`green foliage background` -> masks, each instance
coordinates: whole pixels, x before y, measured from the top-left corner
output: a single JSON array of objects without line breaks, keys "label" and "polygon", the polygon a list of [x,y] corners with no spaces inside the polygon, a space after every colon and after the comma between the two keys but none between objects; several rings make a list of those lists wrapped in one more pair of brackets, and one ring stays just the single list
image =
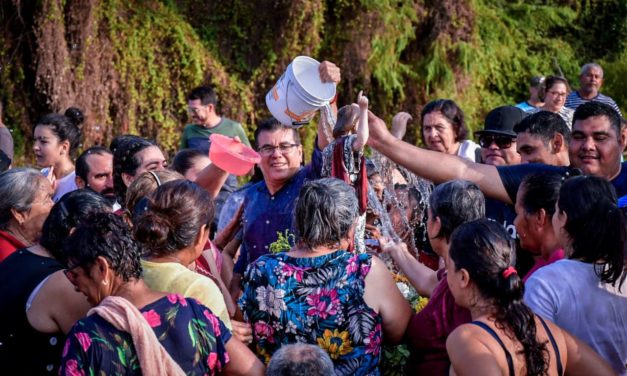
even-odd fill
[{"label": "green foliage background", "polygon": [[[302,54],[336,62],[342,69],[343,81],[339,88],[341,104],[353,101],[361,88],[369,95],[374,111],[389,119],[400,109],[413,114],[417,125],[420,108],[430,100],[445,97],[453,99],[466,111],[468,125],[477,130],[485,113],[495,106],[525,100],[527,79],[533,74],[564,74],[576,88],[579,66],[592,60],[601,63],[606,71],[603,92],[613,97],[627,114],[627,0],[555,0],[531,1],[479,0],[456,1],[450,0],[305,0],[211,1],[189,0],[140,1],[102,0],[42,0],[37,2],[5,1],[0,7],[0,98],[5,108],[3,120],[13,131],[18,155],[24,156],[21,163],[29,163],[31,128],[39,115],[77,105],[86,110],[85,145],[109,142],[114,135],[130,132],[154,138],[170,153],[174,152],[186,117],[186,93],[197,84],[213,84],[219,91],[222,113],[243,123],[251,135],[257,119],[268,116],[263,96],[294,57]],[[314,127],[302,129],[307,147],[311,147]],[[417,142],[416,128],[407,137],[410,142]]]}]

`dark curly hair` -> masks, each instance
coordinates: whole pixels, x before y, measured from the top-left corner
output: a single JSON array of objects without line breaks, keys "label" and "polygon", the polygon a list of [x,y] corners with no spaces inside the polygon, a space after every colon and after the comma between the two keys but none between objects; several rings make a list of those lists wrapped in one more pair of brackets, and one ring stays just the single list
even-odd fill
[{"label": "dark curly hair", "polygon": [[134,176],[137,170],[141,165],[142,161],[137,156],[138,153],[147,148],[152,146],[156,146],[156,143],[138,136],[130,135],[117,136],[112,142],[110,148],[113,153],[113,172],[114,188],[118,203],[124,203],[126,200],[126,194],[127,188],[122,177],[122,173],[126,173]]},{"label": "dark curly hair", "polygon": [[42,235],[39,243],[54,255],[60,262],[65,262],[62,250],[63,241],[68,237],[72,229],[82,222],[86,218],[93,213],[104,212],[111,212],[111,207],[108,201],[101,195],[90,190],[82,189],[67,193],[54,205],[45,221],[43,225]]},{"label": "dark curly hair", "polygon": [[81,222],[73,233],[65,242],[63,247],[64,257],[72,267],[80,266],[86,269],[94,263],[99,256],[104,257],[109,263],[114,272],[126,282],[141,278],[142,272],[140,257],[140,249],[134,239],[128,226],[121,217],[111,213],[93,213]]},{"label": "dark curly hair", "polygon": [[165,183],[148,196],[148,203],[147,210],[134,222],[134,233],[136,240],[144,246],[148,254],[155,256],[161,256],[173,254],[193,244],[203,225],[210,225],[214,215],[214,204],[208,192],[196,184],[185,179],[180,179]]},{"label": "dark curly hair", "polygon": [[492,302],[496,327],[512,334],[523,346],[523,352],[526,363],[526,373],[530,375],[546,375],[548,371],[548,363],[549,355],[546,342],[538,342],[534,312],[523,303],[524,284],[520,276],[516,272],[505,277],[502,272],[509,267],[515,265],[515,244],[503,226],[486,218],[460,225],[453,233],[449,253],[450,258],[454,264],[455,270],[465,269],[482,296]]}]

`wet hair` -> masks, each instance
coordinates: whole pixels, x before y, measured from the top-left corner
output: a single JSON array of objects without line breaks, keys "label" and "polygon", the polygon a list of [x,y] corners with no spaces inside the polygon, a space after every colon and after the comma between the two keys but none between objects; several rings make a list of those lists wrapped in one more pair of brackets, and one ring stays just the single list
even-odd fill
[{"label": "wet hair", "polygon": [[328,354],[318,346],[304,343],[295,343],[281,346],[273,355],[268,365],[266,372],[266,376],[291,376],[296,375],[323,376],[335,374],[333,363]]},{"label": "wet hair", "polygon": [[185,175],[194,165],[198,159],[203,158],[208,158],[207,154],[204,153],[196,149],[181,149],[175,156],[170,166],[172,170],[176,171],[182,175]]},{"label": "wet hair", "polygon": [[169,170],[160,170],[158,171],[147,171],[138,176],[128,188],[126,195],[125,207],[131,219],[136,219],[137,215],[144,212],[147,208],[148,201],[147,197],[161,185],[174,180],[185,179],[182,175],[175,171]]},{"label": "wet hair", "polygon": [[258,144],[259,136],[262,132],[275,132],[281,130],[288,129],[292,130],[295,144],[300,144],[301,142],[300,136],[297,129],[285,126],[277,120],[272,117],[263,120],[260,122],[255,130],[254,134],[257,150],[261,145]]},{"label": "wet hair", "polygon": [[557,84],[561,83],[565,85],[567,92],[570,92],[571,90],[570,86],[567,79],[563,77],[559,76],[548,76],[545,80],[544,84],[541,89],[539,93],[540,100],[544,100],[546,94],[551,88]]},{"label": "wet hair", "polygon": [[11,209],[21,212],[26,212],[30,210],[33,202],[46,179],[39,171],[29,168],[14,168],[0,173],[0,229],[6,229],[13,216]]},{"label": "wet hair", "polygon": [[126,282],[141,278],[142,271],[140,257],[140,249],[134,239],[128,226],[121,217],[111,213],[93,213],[81,221],[74,231],[64,243],[63,248],[64,257],[70,267],[80,266],[86,269],[93,264],[99,256],[104,257],[109,263],[113,271]]},{"label": "wet hair", "polygon": [[513,273],[506,277],[502,273],[509,267],[515,265],[515,244],[502,225],[488,219],[481,219],[460,225],[452,234],[449,255],[454,264],[455,270],[465,269],[481,295],[493,304],[495,323],[497,328],[513,334],[522,345],[526,364],[526,374],[533,375],[544,375],[548,374],[549,358],[546,342],[539,342],[537,338],[537,331],[534,312],[523,303],[524,284],[521,278],[517,273]]},{"label": "wet hair", "polygon": [[424,133],[422,127],[424,124],[424,119],[427,114],[434,112],[440,112],[452,125],[455,136],[455,142],[461,142],[467,139],[468,135],[468,130],[465,122],[463,110],[453,101],[448,99],[438,99],[427,104],[421,111],[421,132],[422,142],[425,143]]},{"label": "wet hair", "polygon": [[580,75],[584,75],[585,74],[591,69],[595,68],[600,70],[601,72],[601,76],[603,76],[603,70],[601,66],[599,64],[595,63],[587,63],[582,66],[580,71]]},{"label": "wet hair", "polygon": [[339,138],[346,135],[355,128],[360,114],[360,110],[358,106],[349,105],[345,105],[338,110],[337,115],[337,120],[333,130],[332,134],[334,138]]},{"label": "wet hair", "polygon": [[358,203],[354,189],[343,181],[333,178],[326,178],[307,182],[302,187],[295,207],[294,220],[299,241],[310,248],[321,246],[331,246],[348,237],[348,233],[358,215]]},{"label": "wet hair", "polygon": [[604,103],[595,101],[592,101],[581,104],[575,111],[573,117],[573,126],[577,120],[585,120],[591,117],[603,116],[607,117],[611,127],[614,130],[618,140],[620,140],[621,130],[621,119],[618,113],[610,106]]},{"label": "wet hair", "polygon": [[76,161],[75,170],[76,176],[80,177],[83,181],[87,182],[87,178],[90,170],[89,164],[87,162],[87,157],[91,155],[112,155],[112,153],[109,149],[99,146],[95,146],[86,150],[78,157]]},{"label": "wet hair", "polygon": [[624,265],[624,249],[627,232],[624,216],[617,206],[617,198],[614,187],[605,179],[593,176],[579,176],[568,180],[564,183],[559,193],[558,206],[560,213],[565,212],[567,216],[564,228],[572,242],[572,253],[569,258],[596,265],[594,270],[602,282],[623,284],[625,278]]},{"label": "wet hair", "polygon": [[193,244],[197,237],[203,225],[210,226],[214,215],[214,204],[208,192],[196,184],[185,179],[180,179],[163,184],[148,196],[148,210],[139,217],[134,226],[135,239],[142,244],[150,255],[157,256],[163,256],[173,254]]},{"label": "wet hair", "polygon": [[525,132],[541,139],[546,147],[549,143],[553,138],[556,132],[563,135],[564,139],[567,144],[570,142],[571,132],[568,126],[559,114],[548,111],[540,111],[529,116],[525,117],[522,121],[515,125],[513,129],[517,134]]},{"label": "wet hair", "polygon": [[53,113],[45,115],[38,119],[33,130],[39,126],[44,126],[49,127],[53,134],[62,142],[67,140],[69,144],[69,152],[71,156],[75,155],[76,151],[80,144],[82,135],[80,127],[84,120],[84,116],[79,108],[71,107],[66,110],[64,115]]},{"label": "wet hair", "polygon": [[485,217],[485,197],[477,185],[471,182],[464,180],[451,180],[436,187],[429,198],[429,205],[433,218],[440,217],[441,227],[439,232],[434,238],[444,237],[449,242],[452,232],[459,226],[464,223]]},{"label": "wet hair", "polygon": [[122,172],[134,176],[137,170],[141,166],[142,160],[136,155],[144,149],[157,145],[153,142],[138,136],[128,135],[124,135],[113,141],[111,145],[111,149],[113,153],[113,172],[114,188],[118,202],[125,202],[127,188],[122,177]]},{"label": "wet hair", "polygon": [[8,170],[12,162],[12,161],[9,157],[4,151],[0,150],[0,173],[5,171]]},{"label": "wet hair", "polygon": [[374,160],[367,158],[366,161],[365,166],[366,164],[367,177],[369,178],[376,174],[379,174],[379,171]]},{"label": "wet hair", "polygon": [[544,173],[540,174],[535,174],[527,175],[522,181],[519,189],[524,191],[520,202],[526,213],[531,214],[538,213],[543,208],[550,219],[555,211],[555,204],[559,195],[559,192],[563,182],[563,178],[561,174],[553,173]]},{"label": "wet hair", "polygon": [[187,97],[188,101],[196,100],[200,100],[202,105],[212,104],[217,107],[218,99],[217,95],[214,90],[214,89],[208,86],[200,86],[202,87],[197,87],[193,89]]},{"label": "wet hair", "polygon": [[43,225],[42,233],[40,244],[53,254],[54,257],[63,262],[62,243],[70,234],[71,230],[79,224],[92,213],[96,213],[111,212],[111,207],[108,201],[102,196],[92,191],[84,189],[80,189],[65,194],[52,208]]}]

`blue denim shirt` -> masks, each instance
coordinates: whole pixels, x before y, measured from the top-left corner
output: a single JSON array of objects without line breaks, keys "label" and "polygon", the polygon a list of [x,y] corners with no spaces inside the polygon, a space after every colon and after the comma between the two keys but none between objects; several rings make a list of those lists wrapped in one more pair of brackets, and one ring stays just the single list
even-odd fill
[{"label": "blue denim shirt", "polygon": [[[243,274],[248,264],[254,261],[262,255],[269,253],[271,244],[277,241],[280,234],[285,235],[286,230],[289,230],[289,234],[295,234],[293,223],[293,215],[295,202],[302,186],[308,180],[319,179],[322,165],[322,152],[318,149],[316,140],[310,164],[302,168],[278,191],[272,196],[263,180],[251,186],[245,191],[243,219],[243,239],[240,251],[240,256],[234,268],[235,273]],[[295,238],[289,236],[290,243],[293,247]]]}]

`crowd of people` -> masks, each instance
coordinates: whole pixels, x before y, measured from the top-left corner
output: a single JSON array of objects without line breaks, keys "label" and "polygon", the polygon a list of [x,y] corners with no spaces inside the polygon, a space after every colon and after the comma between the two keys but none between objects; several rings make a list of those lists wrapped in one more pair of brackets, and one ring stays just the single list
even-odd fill
[{"label": "crowd of people", "polygon": [[[394,116],[391,127],[369,109],[369,100],[361,91],[353,104],[330,104],[336,121],[320,120],[309,163],[305,164],[299,129],[271,118],[256,123],[252,144],[240,124],[219,114],[217,93],[210,87],[193,88],[187,99],[191,123],[184,127],[178,152],[169,163],[158,143],[135,135],[119,135],[107,146],[93,146],[79,153],[83,113],[77,108],[40,117],[33,128],[32,140],[37,169],[15,166],[11,133],[0,123],[0,365],[3,374],[286,375],[385,375],[384,349],[404,345],[410,354],[402,371],[407,374],[627,375],[627,326],[626,247],[627,165],[621,161],[627,142],[625,122],[615,101],[599,92],[604,79],[601,66],[590,62],[580,69],[580,89],[573,91],[562,76],[532,77],[527,101],[490,110],[473,142],[462,109],[451,99],[438,99],[424,105],[418,115],[422,147],[402,141],[413,116],[405,111]],[[212,134],[224,135],[255,149],[261,160],[243,184],[208,158]],[[341,83],[340,68],[325,60],[318,69],[321,82]],[[427,303],[417,306],[398,282],[404,281]]]}]

